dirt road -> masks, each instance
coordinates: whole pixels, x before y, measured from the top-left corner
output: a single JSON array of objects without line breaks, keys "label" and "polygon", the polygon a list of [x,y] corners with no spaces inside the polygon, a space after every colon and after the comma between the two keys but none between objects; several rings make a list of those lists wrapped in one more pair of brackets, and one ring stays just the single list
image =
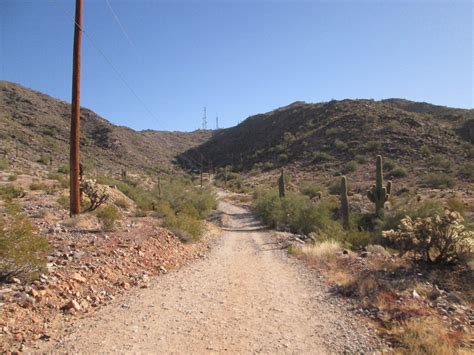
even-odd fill
[{"label": "dirt road", "polygon": [[250,353],[311,353],[372,352],[376,346],[377,341],[364,321],[351,315],[343,301],[329,294],[324,285],[298,262],[288,257],[272,243],[271,232],[259,230],[259,224],[247,210],[222,201],[219,208],[224,214],[224,232],[207,256],[190,265],[157,278],[148,289],[135,290],[122,299],[106,307],[90,318],[77,321],[74,331],[66,336],[60,343],[51,343],[40,351],[83,353]]}]

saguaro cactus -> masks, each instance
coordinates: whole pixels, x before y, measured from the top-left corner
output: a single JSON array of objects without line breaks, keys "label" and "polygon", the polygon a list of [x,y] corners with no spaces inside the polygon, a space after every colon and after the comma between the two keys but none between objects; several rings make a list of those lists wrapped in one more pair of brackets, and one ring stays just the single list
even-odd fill
[{"label": "saguaro cactus", "polygon": [[285,170],[281,169],[281,174],[278,180],[279,194],[280,199],[284,198],[285,196],[285,186],[284,171]]},{"label": "saguaro cactus", "polygon": [[382,217],[385,202],[389,199],[392,187],[392,181],[388,181],[386,187],[383,186],[382,156],[378,154],[376,164],[376,184],[372,185],[371,189],[367,192],[367,196],[371,202],[375,203],[375,208],[377,216]]},{"label": "saguaro cactus", "polygon": [[349,214],[348,192],[347,184],[347,180],[345,176],[344,175],[341,179],[341,189],[340,193],[341,205],[341,211],[342,221],[344,229],[350,229]]}]

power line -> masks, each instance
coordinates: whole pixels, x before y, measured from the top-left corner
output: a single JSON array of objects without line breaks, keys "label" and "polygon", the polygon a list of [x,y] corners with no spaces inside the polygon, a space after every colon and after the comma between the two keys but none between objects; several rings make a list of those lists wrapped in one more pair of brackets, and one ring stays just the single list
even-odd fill
[{"label": "power line", "polygon": [[[98,46],[93,39],[92,36],[87,33],[81,25],[76,22],[76,21],[67,10],[58,5],[55,0],[51,0],[53,4],[69,17],[73,19],[73,21],[90,42],[93,46],[95,50],[99,53],[123,83],[129,90],[132,94],[143,107],[154,121],[156,125],[160,123],[153,113],[135,91],[128,83],[124,78],[118,69],[114,66],[112,62]],[[188,159],[192,162],[198,167],[200,163],[192,157],[182,153],[181,155]],[[169,143],[163,134],[162,140],[169,144]],[[163,133],[166,134],[166,132]]]},{"label": "power line", "polygon": [[128,33],[123,25],[115,11],[113,9],[111,5],[109,0],[105,0],[106,4],[107,4],[109,9],[115,20],[121,30],[121,31],[126,38],[130,45],[134,50],[138,55],[139,53],[139,52],[136,46],[128,34]]}]

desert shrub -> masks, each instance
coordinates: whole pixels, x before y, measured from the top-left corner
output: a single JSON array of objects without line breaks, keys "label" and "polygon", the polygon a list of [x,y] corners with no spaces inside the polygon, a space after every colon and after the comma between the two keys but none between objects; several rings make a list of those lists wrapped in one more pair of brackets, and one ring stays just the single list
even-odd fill
[{"label": "desert shrub", "polygon": [[69,176],[64,174],[51,172],[51,173],[48,174],[48,179],[56,180],[60,182],[60,186],[63,188],[65,188],[69,187]]},{"label": "desert shrub", "polygon": [[18,276],[32,278],[45,269],[46,265],[46,261],[45,254],[49,248],[47,239],[39,235],[37,231],[24,213],[22,213],[18,205],[6,202],[5,211],[5,215],[0,217],[0,281],[8,281],[10,278]]},{"label": "desert shrub", "polygon": [[400,223],[402,219],[408,216],[412,219],[429,217],[433,215],[443,213],[443,206],[439,200],[427,199],[419,201],[415,198],[405,197],[406,198],[401,198],[392,205],[392,209],[385,211],[383,225],[383,230],[395,229]]},{"label": "desert shrub", "polygon": [[430,168],[440,169],[443,170],[447,171],[451,168],[452,164],[451,160],[445,156],[440,154],[438,154],[429,160],[428,164]]},{"label": "desert shrub", "polygon": [[65,195],[61,195],[56,201],[56,203],[64,209],[68,209],[70,205],[70,203],[69,196]]},{"label": "desert shrub", "polygon": [[367,141],[366,148],[367,150],[373,152],[378,151],[380,150],[382,146],[381,142],[377,141],[369,141],[368,143]]},{"label": "desert shrub", "polygon": [[316,162],[321,162],[328,161],[332,159],[332,156],[325,152],[317,151],[319,152],[314,152],[312,155],[313,160]]},{"label": "desert shrub", "polygon": [[402,349],[395,349],[395,353],[402,353],[418,355],[425,354],[441,355],[458,354],[455,342],[449,334],[449,330],[443,322],[433,317],[424,317],[422,318],[411,318],[402,322],[394,327],[391,332],[396,338]]},{"label": "desert shrub", "polygon": [[1,171],[5,170],[9,168],[9,164],[8,160],[4,159],[0,159],[0,171]]},{"label": "desert shrub", "polygon": [[69,166],[67,165],[62,165],[64,166],[60,166],[57,170],[58,173],[65,174],[69,174],[70,170]]},{"label": "desert shrub", "polygon": [[100,208],[96,213],[96,215],[98,219],[102,226],[103,230],[108,231],[113,230],[116,221],[120,219],[120,215],[119,211],[116,207],[111,205],[107,205]]},{"label": "desert shrub", "polygon": [[128,201],[126,199],[122,198],[114,201],[114,204],[118,207],[124,209],[128,209],[130,207]]},{"label": "desert shrub", "polygon": [[458,212],[462,215],[464,215],[465,211],[466,210],[464,201],[457,197],[452,197],[446,200],[446,206],[451,210]]},{"label": "desert shrub", "polygon": [[263,222],[271,227],[274,227],[278,224],[283,222],[283,211],[281,207],[281,202],[277,190],[271,190],[273,191],[263,192],[257,191],[254,196],[253,206],[259,216],[263,221]]},{"label": "desert shrub", "polygon": [[386,174],[386,177],[389,178],[399,178],[406,177],[408,174],[407,170],[405,168],[398,166],[396,166]]},{"label": "desert shrub", "polygon": [[48,189],[48,185],[47,185],[43,183],[34,182],[29,185],[29,189],[33,191],[40,191],[38,190],[46,191]]},{"label": "desert shrub", "polygon": [[[335,178],[330,184],[328,187],[328,190],[329,194],[334,195],[340,195],[341,191],[341,184],[340,179]],[[348,180],[347,185],[348,183],[348,191],[352,190]]]},{"label": "desert shrub", "polygon": [[37,162],[42,164],[45,165],[49,165],[51,161],[51,159],[49,157],[45,156],[41,156],[37,161]]},{"label": "desert shrub", "polygon": [[347,246],[353,249],[360,249],[365,247],[374,242],[374,234],[367,231],[351,230],[347,230],[343,236],[343,240]]},{"label": "desert shrub", "polygon": [[364,164],[368,162],[368,160],[366,156],[364,155],[359,154],[355,156],[355,160],[360,164]]},{"label": "desert shrub", "polygon": [[16,174],[12,174],[8,176],[8,181],[12,182],[17,180],[18,176]]},{"label": "desert shrub", "polygon": [[454,263],[460,260],[464,260],[474,252],[474,233],[466,230],[463,224],[463,217],[457,212],[446,209],[444,213],[440,215],[437,214],[432,217],[412,219],[409,217],[403,218],[397,230],[383,231],[383,237],[388,239],[393,247],[399,250],[402,255],[408,252],[413,252],[415,256],[420,258],[425,261],[436,263]]},{"label": "desert shrub", "polygon": [[80,185],[81,191],[89,200],[89,205],[86,210],[86,211],[90,212],[95,210],[103,204],[109,199],[109,195],[108,190],[106,186],[99,185],[95,180],[91,180],[83,180]]},{"label": "desert shrub", "polygon": [[337,139],[334,141],[334,145],[337,150],[342,151],[346,150],[348,147],[347,143],[344,142],[344,141]]},{"label": "desert shrub", "polygon": [[254,196],[254,200],[253,207],[261,219],[269,226],[274,227],[281,225],[287,225],[292,232],[299,233],[308,234],[324,228],[326,224],[331,223],[331,206],[325,202],[321,202],[315,205],[310,200],[307,196],[289,192],[284,199],[280,199],[276,190],[263,192],[257,192]]},{"label": "desert shrub", "polygon": [[429,173],[424,175],[421,178],[422,183],[426,186],[434,188],[453,188],[455,185],[455,179],[450,176],[446,174]]},{"label": "desert shrub", "polygon": [[391,120],[386,123],[385,122],[384,129],[387,130],[395,130],[399,128],[400,128],[400,122],[396,120]]},{"label": "desert shrub", "polygon": [[118,180],[105,176],[97,176],[96,181],[98,184],[112,186],[116,186],[119,191],[120,191],[133,201],[139,209],[146,211],[150,211],[152,208],[154,202],[154,198],[152,194],[141,186],[136,182],[129,179],[125,180]]},{"label": "desert shrub", "polygon": [[344,168],[343,169],[343,173],[346,174],[352,172],[353,172],[357,169],[358,165],[356,161],[352,160],[345,164]]},{"label": "desert shrub", "polygon": [[341,127],[334,127],[330,128],[325,131],[326,135],[336,135],[343,132],[345,130]]},{"label": "desert shrub", "polygon": [[1,197],[6,200],[10,200],[14,198],[18,198],[24,196],[25,193],[21,187],[16,187],[15,185],[11,184],[6,184],[8,185],[4,185],[0,186],[0,197]]},{"label": "desert shrub", "polygon": [[420,153],[425,156],[427,156],[431,154],[431,150],[428,146],[424,145],[420,148]]},{"label": "desert shrub", "polygon": [[288,154],[284,153],[282,153],[278,155],[278,161],[281,162],[287,162],[288,160]]},{"label": "desert shrub", "polygon": [[394,161],[390,159],[385,159],[383,162],[383,169],[386,170],[391,170],[397,167],[397,163]]},{"label": "desert shrub", "polygon": [[176,215],[173,210],[169,205],[163,204],[160,209],[160,213],[162,214],[165,227],[170,229],[180,240],[184,242],[188,242],[198,240],[203,232],[203,226],[201,221],[195,217],[194,217],[183,212]]},{"label": "desert shrub", "polygon": [[467,144],[463,146],[464,149],[468,158],[473,159],[474,159],[474,144]]},{"label": "desert shrub", "polygon": [[302,194],[307,196],[312,199],[318,196],[320,196],[324,189],[322,186],[318,185],[311,181],[302,181],[300,184],[299,189]]},{"label": "desert shrub", "polygon": [[461,175],[466,178],[470,181],[474,181],[474,163],[467,163],[461,167],[460,172]]}]

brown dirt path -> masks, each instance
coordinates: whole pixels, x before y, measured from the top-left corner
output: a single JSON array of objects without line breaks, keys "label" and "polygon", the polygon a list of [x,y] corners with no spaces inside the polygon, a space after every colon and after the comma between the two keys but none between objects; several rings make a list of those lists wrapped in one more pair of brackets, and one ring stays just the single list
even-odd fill
[{"label": "brown dirt path", "polygon": [[222,201],[218,207],[224,215],[224,232],[208,255],[186,267],[169,273],[154,280],[150,288],[135,290],[125,297],[106,307],[88,319],[78,320],[73,331],[60,342],[44,344],[38,351],[43,352],[94,353],[175,353],[179,354],[224,353],[338,353],[373,352],[379,343],[369,327],[363,320],[352,315],[344,301],[329,294],[321,281],[309,272],[297,261],[290,258],[273,244],[270,231],[259,230],[259,224],[247,210]]}]

